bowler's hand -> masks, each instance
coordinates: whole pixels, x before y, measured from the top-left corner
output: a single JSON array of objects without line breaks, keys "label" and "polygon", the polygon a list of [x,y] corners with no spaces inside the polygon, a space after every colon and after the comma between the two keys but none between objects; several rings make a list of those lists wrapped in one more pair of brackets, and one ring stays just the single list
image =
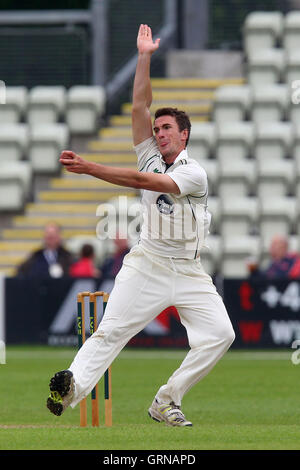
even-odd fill
[{"label": "bowler's hand", "polygon": [[149,53],[151,54],[157,50],[159,46],[160,40],[158,37],[153,43],[151,28],[147,25],[141,24],[139,30],[137,40],[137,46],[139,53]]},{"label": "bowler's hand", "polygon": [[67,171],[81,174],[86,173],[88,173],[89,167],[89,162],[86,161],[81,157],[72,151],[71,151],[66,150],[61,153],[59,161],[65,167]]}]

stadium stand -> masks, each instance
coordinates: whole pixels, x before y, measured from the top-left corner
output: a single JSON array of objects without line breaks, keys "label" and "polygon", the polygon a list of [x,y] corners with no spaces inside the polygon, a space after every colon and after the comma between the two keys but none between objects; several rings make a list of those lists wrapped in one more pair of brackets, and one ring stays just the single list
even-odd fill
[{"label": "stadium stand", "polygon": [[[299,12],[291,12],[286,15],[276,12],[255,12],[247,16],[244,26],[245,79],[209,80],[190,78],[156,78],[152,80],[153,92],[152,113],[157,107],[173,105],[186,110],[191,115],[192,127],[188,153],[206,169],[210,186],[209,209],[212,214],[211,234],[208,243],[212,248],[203,251],[203,261],[210,274],[218,272],[228,277],[247,276],[246,260],[247,256],[255,256],[264,261],[267,257],[271,234],[278,233],[288,234],[293,249],[299,250],[298,230],[300,223],[300,145],[299,106],[291,101],[292,81],[296,79],[300,67],[299,54],[295,47],[300,34]],[[87,176],[68,174],[56,165],[58,152],[68,143],[70,136],[83,133],[90,137],[82,156],[92,161],[136,168],[136,158],[132,148],[131,129],[131,103],[123,103],[121,114],[110,116],[108,126],[99,130],[99,120],[105,111],[106,99],[103,90],[78,86],[62,92],[60,106],[54,106],[48,117],[52,123],[46,127],[30,125],[28,112],[34,93],[21,87],[9,90],[6,114],[0,114],[0,152],[3,168],[0,186],[2,194],[11,194],[12,188],[17,188],[14,197],[8,197],[10,205],[0,210],[17,210],[18,214],[12,217],[10,226],[1,231],[0,246],[3,256],[0,260],[0,271],[12,274],[18,261],[39,243],[43,227],[47,220],[58,220],[63,228],[63,236],[72,251],[77,252],[81,243],[86,240],[96,244],[95,229],[99,218],[96,214],[97,207],[107,202],[117,202],[120,195],[130,196],[133,208],[138,201],[136,192],[95,180]],[[30,181],[35,173],[47,174],[49,178],[47,185],[31,198]],[[5,169],[7,158],[16,163],[28,164],[26,172]],[[104,244],[98,250],[98,256],[101,261],[111,247]],[[48,152],[42,159],[41,148]],[[11,123],[4,128],[3,121]],[[117,209],[123,214],[121,205]]]}]

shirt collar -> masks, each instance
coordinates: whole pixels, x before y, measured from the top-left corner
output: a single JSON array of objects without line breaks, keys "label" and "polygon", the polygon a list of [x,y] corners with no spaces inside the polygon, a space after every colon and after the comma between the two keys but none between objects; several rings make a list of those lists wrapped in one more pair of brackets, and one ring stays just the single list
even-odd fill
[{"label": "shirt collar", "polygon": [[[177,163],[182,160],[190,158],[188,156],[188,154],[187,149],[185,149],[181,151],[174,161],[173,164]],[[160,158],[162,162],[166,164],[166,163],[161,154],[160,153]]]}]

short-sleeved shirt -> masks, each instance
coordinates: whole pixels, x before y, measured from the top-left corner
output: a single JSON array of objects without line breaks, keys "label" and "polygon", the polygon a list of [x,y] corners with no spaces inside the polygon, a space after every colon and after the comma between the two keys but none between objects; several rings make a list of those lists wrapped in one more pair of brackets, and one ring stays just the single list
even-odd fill
[{"label": "short-sleeved shirt", "polygon": [[205,245],[205,240],[209,232],[211,216],[207,209],[208,185],[206,171],[194,160],[188,157],[187,150],[183,150],[171,165],[167,165],[160,153],[154,137],[151,137],[134,147],[138,158],[138,170],[142,172],[150,172],[168,174],[175,182],[180,190],[180,194],[163,193],[147,190],[142,191],[143,222],[141,231],[139,244],[147,250],[160,256],[190,259],[195,259],[199,256],[201,248]]}]

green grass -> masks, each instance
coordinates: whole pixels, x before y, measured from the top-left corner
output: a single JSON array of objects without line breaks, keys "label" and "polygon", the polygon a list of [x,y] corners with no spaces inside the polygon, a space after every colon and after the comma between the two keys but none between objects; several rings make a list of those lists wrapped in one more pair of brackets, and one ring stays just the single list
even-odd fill
[{"label": "green grass", "polygon": [[[158,450],[275,450],[300,449],[299,367],[292,364],[290,352],[248,352],[230,351],[202,381],[191,389],[183,401],[183,411],[193,422],[193,428],[171,428],[148,419],[147,409],[156,391],[180,364],[186,352],[165,350],[141,350],[125,349],[112,365],[113,428],[106,428],[101,424],[101,428],[79,428],[79,408],[69,409],[60,417],[53,416],[45,406],[48,390],[49,378],[57,371],[69,366],[75,351],[67,348],[33,347],[7,347],[7,365],[0,365],[0,450]],[[103,385],[100,381],[100,420],[102,424],[104,411]],[[90,408],[88,418],[90,423]]]}]

